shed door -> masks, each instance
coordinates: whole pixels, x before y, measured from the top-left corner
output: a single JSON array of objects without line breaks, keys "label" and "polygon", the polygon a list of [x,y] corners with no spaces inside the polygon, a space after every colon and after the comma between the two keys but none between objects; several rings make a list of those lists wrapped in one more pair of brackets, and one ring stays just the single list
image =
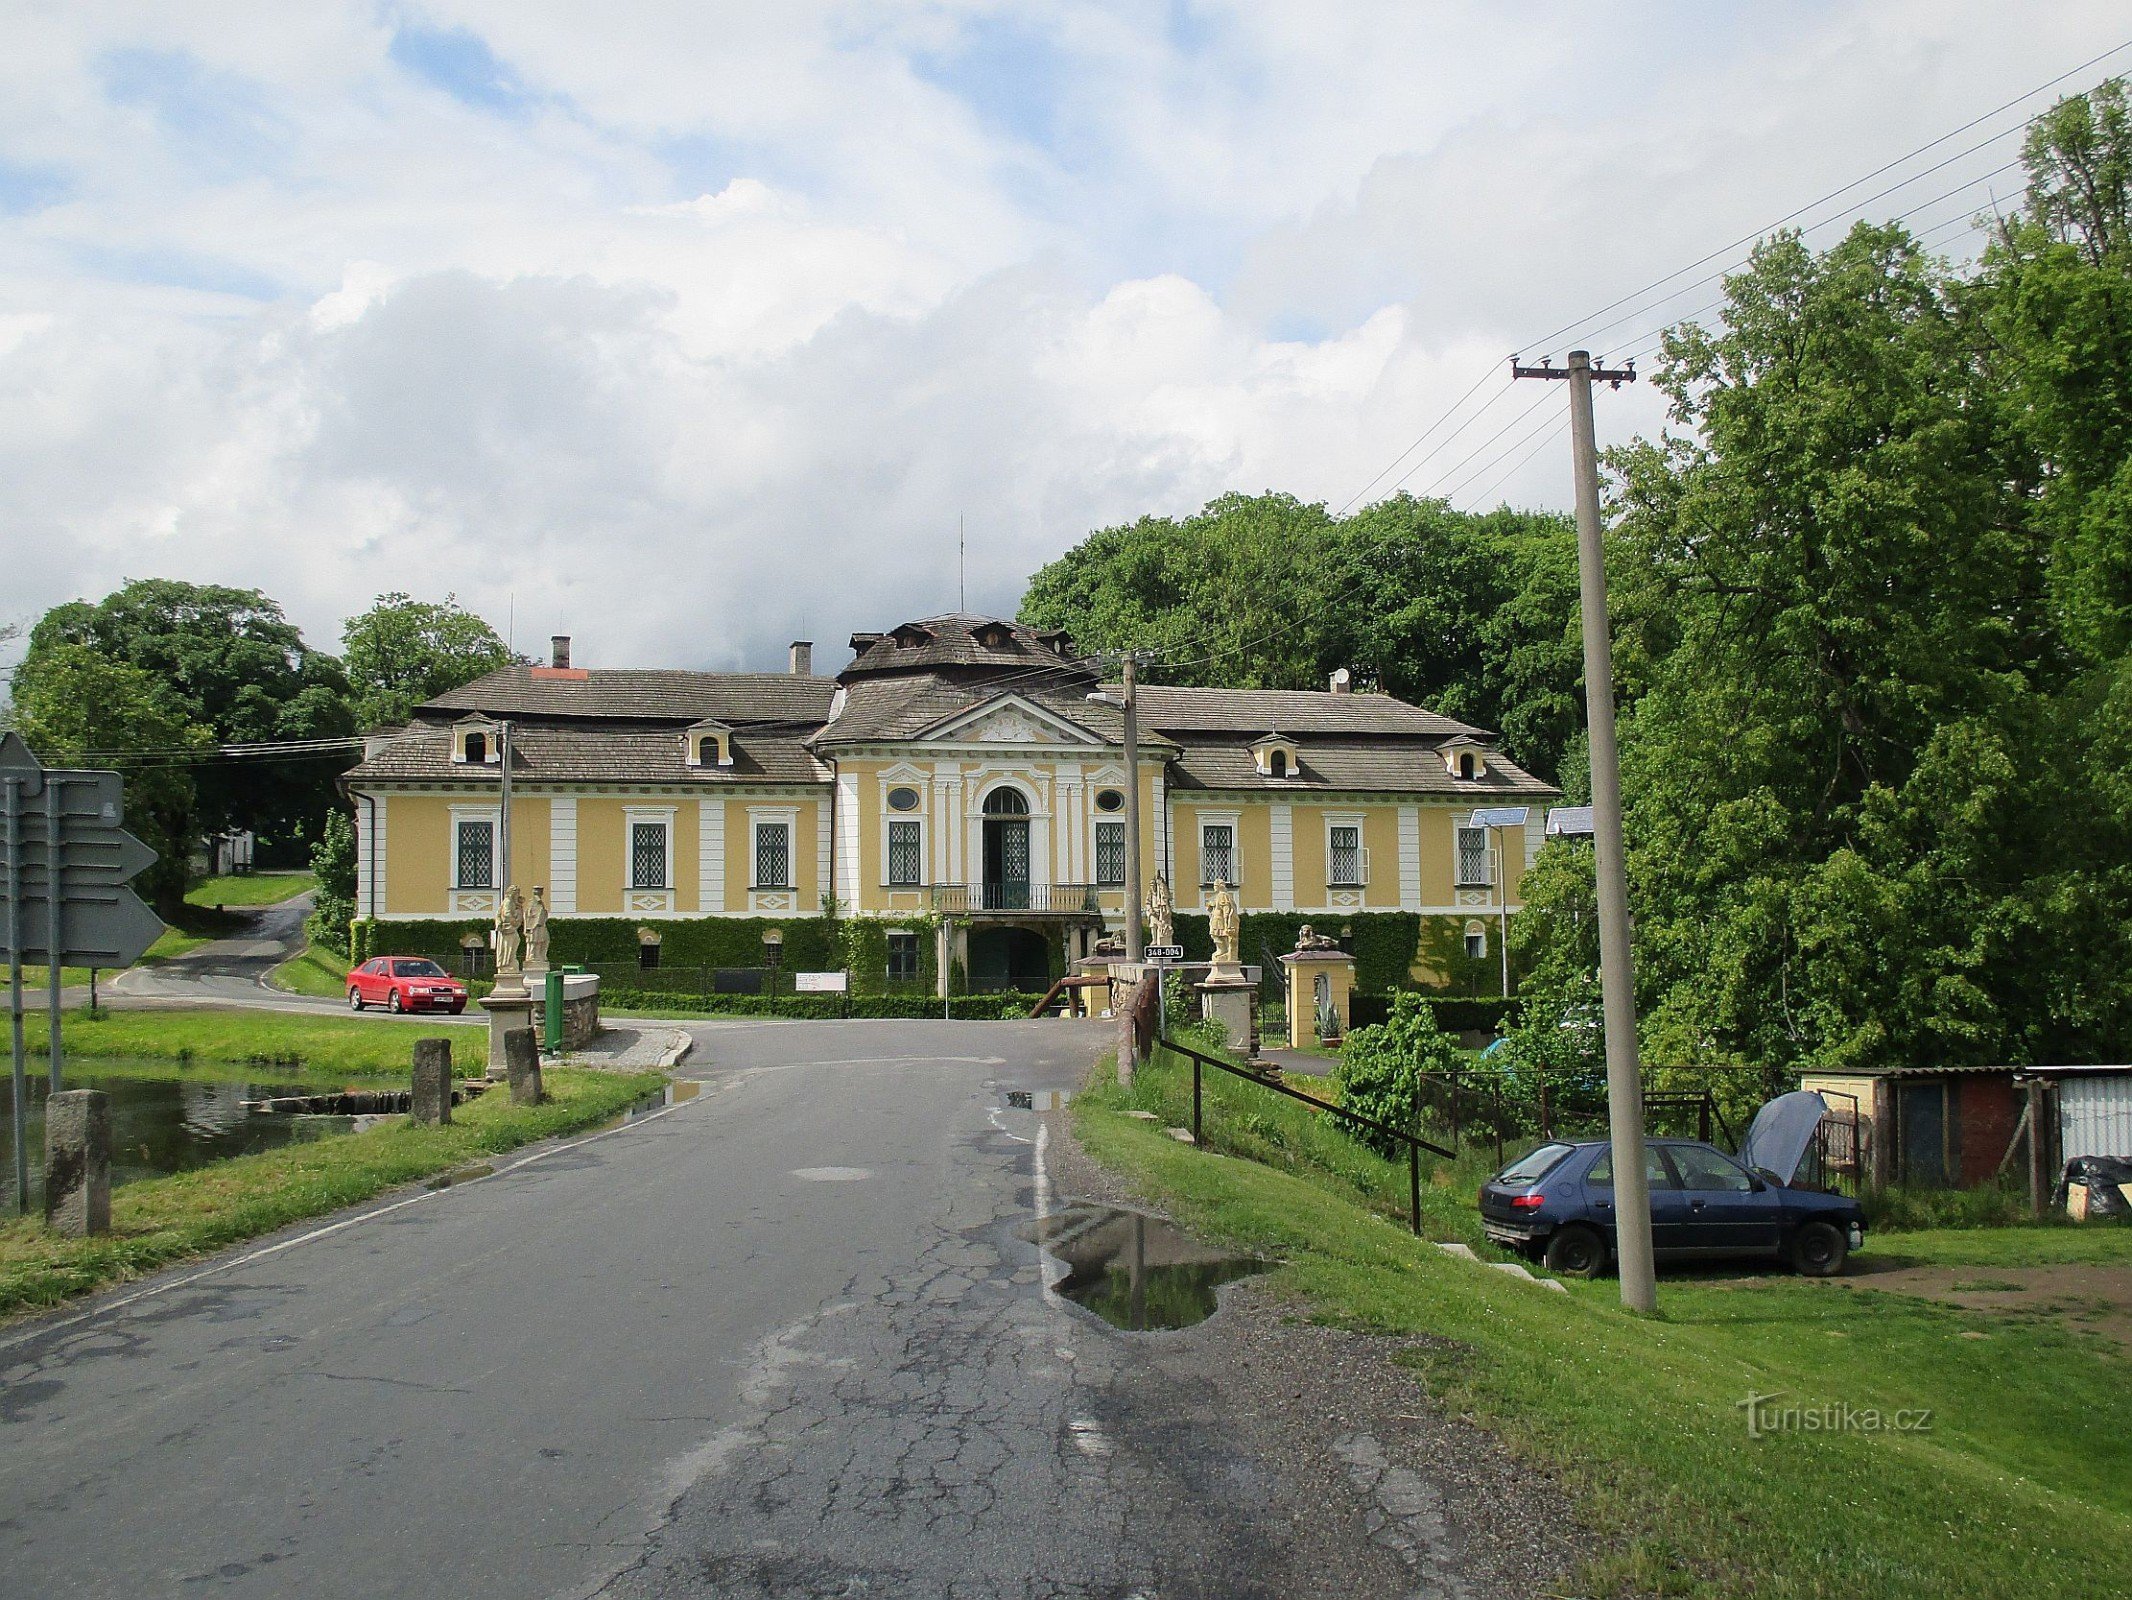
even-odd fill
[{"label": "shed door", "polygon": [[2110,1076],[2071,1075],[2058,1082],[2063,1159],[2094,1155],[2132,1159],[2132,1074]]},{"label": "shed door", "polygon": [[1946,1186],[1949,1181],[1948,1140],[1945,1084],[1935,1082],[1901,1084],[1899,1108],[1903,1182],[1919,1186]]}]

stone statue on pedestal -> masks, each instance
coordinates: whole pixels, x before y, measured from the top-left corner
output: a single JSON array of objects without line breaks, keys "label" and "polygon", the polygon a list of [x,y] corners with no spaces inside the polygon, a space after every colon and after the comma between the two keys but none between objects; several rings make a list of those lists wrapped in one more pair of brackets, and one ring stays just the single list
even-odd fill
[{"label": "stone statue on pedestal", "polygon": [[1306,924],[1301,926],[1295,948],[1297,952],[1333,951],[1338,949],[1337,941],[1329,937],[1317,934],[1311,925]]},{"label": "stone statue on pedestal", "polygon": [[1239,966],[1240,926],[1240,906],[1234,893],[1227,883],[1219,883],[1208,903],[1209,931],[1213,946],[1213,964],[1216,969],[1232,969]]},{"label": "stone statue on pedestal", "polygon": [[542,886],[535,886],[530,904],[526,907],[523,918],[525,953],[525,965],[528,970],[544,970],[548,968],[549,936],[549,913]]},{"label": "stone statue on pedestal", "polygon": [[498,987],[507,987],[507,979],[515,979],[520,973],[520,954],[524,928],[524,914],[521,893],[515,884],[505,889],[500,899],[495,922],[495,962]]},{"label": "stone statue on pedestal", "polygon": [[1145,909],[1148,942],[1157,945],[1170,945],[1174,943],[1174,902],[1165,874],[1158,870]]}]

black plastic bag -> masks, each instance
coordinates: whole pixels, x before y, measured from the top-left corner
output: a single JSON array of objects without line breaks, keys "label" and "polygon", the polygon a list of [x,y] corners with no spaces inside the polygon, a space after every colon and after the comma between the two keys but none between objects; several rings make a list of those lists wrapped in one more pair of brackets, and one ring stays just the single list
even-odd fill
[{"label": "black plastic bag", "polygon": [[2088,1217],[2111,1217],[2132,1216],[2132,1202],[2128,1202],[2120,1185],[2132,1184],[2132,1160],[2101,1156],[2084,1156],[2069,1160],[2052,1197],[2054,1206],[2064,1209],[2071,1185],[2080,1184],[2088,1188]]}]

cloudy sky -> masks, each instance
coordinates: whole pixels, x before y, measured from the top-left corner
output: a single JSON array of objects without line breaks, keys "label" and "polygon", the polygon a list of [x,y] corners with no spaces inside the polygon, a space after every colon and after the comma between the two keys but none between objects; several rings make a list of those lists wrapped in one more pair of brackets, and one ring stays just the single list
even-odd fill
[{"label": "cloudy sky", "polygon": [[[381,589],[458,595],[526,644],[566,630],[588,665],[777,666],[786,639],[812,636],[832,670],[850,631],[953,607],[957,516],[968,526],[971,607],[1011,612],[1027,574],[1100,525],[1270,487],[1338,506],[1405,484],[1462,503],[1568,503],[1559,385],[1509,386],[1504,355],[1566,351],[1575,318],[1595,351],[1646,351],[1663,321],[1707,306],[1726,253],[1604,314],[1599,309],[2132,38],[2121,0],[1602,5],[1266,0],[1032,4],[449,0],[429,4],[4,1],[0,24],[0,623],[150,574],[264,587],[323,645]],[[1936,245],[1963,250],[1975,211],[2019,192],[2017,126],[2043,92],[1803,217],[1907,212]],[[1651,394],[1604,397],[1602,437],[1657,425]]]}]

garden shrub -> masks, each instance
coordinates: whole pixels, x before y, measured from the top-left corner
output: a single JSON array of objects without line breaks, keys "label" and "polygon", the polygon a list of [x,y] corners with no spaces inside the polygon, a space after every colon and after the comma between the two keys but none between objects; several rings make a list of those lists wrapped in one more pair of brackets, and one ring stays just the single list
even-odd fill
[{"label": "garden shrub", "polygon": [[[1349,1033],[1335,1075],[1341,1106],[1390,1126],[1420,1134],[1420,1113],[1429,1096],[1423,1080],[1430,1075],[1446,1075],[1464,1064],[1455,1040],[1440,1027],[1433,1010],[1419,994],[1403,993],[1394,997],[1388,1021]],[[1388,1158],[1404,1154],[1404,1146],[1360,1126],[1353,1128],[1354,1136]]]}]

